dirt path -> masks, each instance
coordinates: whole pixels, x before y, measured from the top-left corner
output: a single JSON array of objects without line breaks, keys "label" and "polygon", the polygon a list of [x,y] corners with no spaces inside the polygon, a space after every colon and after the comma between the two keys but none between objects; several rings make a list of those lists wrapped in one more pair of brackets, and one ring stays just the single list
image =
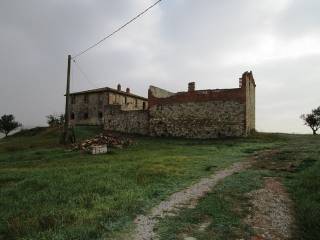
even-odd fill
[{"label": "dirt path", "polygon": [[138,216],[135,220],[136,227],[135,240],[152,240],[157,239],[154,229],[155,225],[158,223],[159,219],[168,216],[176,215],[179,210],[183,208],[191,208],[196,206],[198,200],[202,197],[214,187],[218,182],[226,177],[231,175],[244,169],[249,167],[250,164],[247,162],[243,162],[239,163],[234,163],[231,167],[217,172],[210,177],[201,179],[199,182],[181,191],[177,192],[173,194],[166,200],[162,202],[157,206],[152,209],[149,215],[142,215]]},{"label": "dirt path", "polygon": [[276,240],[283,240],[291,238],[291,231],[293,227],[292,207],[292,203],[285,189],[282,185],[280,181],[275,178],[266,178],[264,188],[254,191],[248,194],[251,200],[252,207],[251,212],[246,221],[254,230],[256,235],[250,239],[253,240],[265,240],[269,239]]}]

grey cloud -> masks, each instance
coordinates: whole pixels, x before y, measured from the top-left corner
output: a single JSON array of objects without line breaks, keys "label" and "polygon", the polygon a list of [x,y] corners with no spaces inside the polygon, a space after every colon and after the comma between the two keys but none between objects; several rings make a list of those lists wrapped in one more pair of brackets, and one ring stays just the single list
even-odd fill
[{"label": "grey cloud", "polygon": [[[161,4],[122,32],[77,60],[94,84],[86,81],[73,65],[72,89],[77,90],[105,86],[115,86],[119,81],[124,87],[129,86],[134,92],[146,96],[148,85],[157,85],[174,91],[185,90],[189,81],[197,81],[197,88],[213,88],[236,87],[238,79],[243,71],[253,70],[257,84],[257,130],[274,131],[306,132],[299,119],[301,113],[319,105],[320,100],[318,95],[320,70],[316,67],[320,57],[319,52],[301,54],[294,58],[288,55],[281,58],[273,58],[274,51],[268,49],[267,37],[274,39],[274,48],[278,49],[305,36],[319,37],[320,4],[315,0],[286,0],[272,1],[235,0],[221,1],[203,0],[199,1],[187,0],[164,0]],[[45,124],[45,115],[55,112],[62,112],[64,108],[64,98],[67,54],[74,54],[93,43],[153,2],[149,0],[95,1],[82,0],[30,1],[6,0],[0,2],[0,114],[13,113],[25,124],[31,126]]]}]

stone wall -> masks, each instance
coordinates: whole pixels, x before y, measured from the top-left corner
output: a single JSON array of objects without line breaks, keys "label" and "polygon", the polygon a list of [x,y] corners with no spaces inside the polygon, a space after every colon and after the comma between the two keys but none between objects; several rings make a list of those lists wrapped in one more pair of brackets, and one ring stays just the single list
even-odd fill
[{"label": "stone wall", "polygon": [[212,138],[232,136],[240,136],[244,135],[245,107],[244,103],[233,101],[207,101],[205,102],[194,102],[176,103],[161,105],[155,105],[149,108],[150,121],[149,122],[150,135],[155,136],[167,136],[193,138]]},{"label": "stone wall", "polygon": [[149,107],[149,127],[150,135],[157,136],[168,136],[194,138],[210,138],[238,136],[247,136],[251,131],[255,129],[255,82],[251,72],[245,72],[240,79],[240,84],[239,88],[227,89],[201,90],[195,90],[195,82],[189,83],[188,91],[184,92],[172,93],[153,87],[149,89],[148,99]]},{"label": "stone wall", "polygon": [[70,118],[70,122],[73,126],[75,124],[82,125],[102,125],[104,121],[103,116],[104,107],[108,102],[108,93],[91,93],[89,94],[85,94],[75,95],[71,96],[70,112],[71,114]]},{"label": "stone wall", "polygon": [[118,92],[113,90],[111,91],[99,92],[94,92],[77,94],[71,95],[70,114],[71,112],[70,121],[71,125],[103,125],[105,119],[104,110],[110,106],[114,105],[121,106],[121,109],[125,111],[140,110],[144,110],[148,108],[148,103],[147,99],[141,98],[134,95],[129,95],[122,92]]},{"label": "stone wall", "polygon": [[104,117],[105,119],[104,129],[107,130],[133,134],[148,135],[149,131],[149,115],[147,110],[125,111],[121,110],[121,106],[110,106],[105,109]]},{"label": "stone wall", "polygon": [[157,98],[166,98],[174,95],[174,93],[173,93],[161,88],[153,86],[150,86],[149,89],[149,95],[151,95]]},{"label": "stone wall", "polygon": [[255,91],[256,85],[253,77],[252,72],[245,72],[240,79],[240,87],[243,91],[245,95],[246,111],[246,119],[245,123],[246,133],[247,135],[251,133],[255,128]]},{"label": "stone wall", "polygon": [[121,105],[121,109],[126,111],[135,110],[143,110],[147,109],[147,101],[139,98],[136,98],[132,96],[128,96],[116,93],[110,92],[109,95],[108,104],[113,105]]},{"label": "stone wall", "polygon": [[[136,134],[156,136],[167,136],[191,138],[210,138],[240,136],[246,136],[255,129],[255,83],[252,72],[245,72],[240,79],[239,88],[225,89],[203,90],[196,90],[194,82],[188,84],[188,91],[173,93],[163,89],[152,86],[150,86],[147,99],[130,93],[129,89],[124,93],[119,86],[117,91],[109,88],[108,92],[101,93],[90,93],[75,95],[75,100],[72,105],[71,110],[75,118],[70,122],[78,124],[90,124],[94,125],[103,124],[106,130],[122,132],[132,134]],[[87,112],[87,117],[84,117]]]}]

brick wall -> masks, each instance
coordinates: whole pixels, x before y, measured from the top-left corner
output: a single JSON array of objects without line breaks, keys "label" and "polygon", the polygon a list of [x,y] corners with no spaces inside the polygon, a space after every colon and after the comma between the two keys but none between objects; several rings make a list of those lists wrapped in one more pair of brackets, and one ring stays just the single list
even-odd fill
[{"label": "brick wall", "polygon": [[179,92],[175,94],[165,98],[161,98],[155,97],[149,90],[149,107],[156,105],[163,105],[177,103],[195,102],[218,101],[234,101],[242,103],[245,103],[246,99],[244,92],[241,88],[236,88],[234,89],[224,89],[208,90],[204,90],[188,92]]}]

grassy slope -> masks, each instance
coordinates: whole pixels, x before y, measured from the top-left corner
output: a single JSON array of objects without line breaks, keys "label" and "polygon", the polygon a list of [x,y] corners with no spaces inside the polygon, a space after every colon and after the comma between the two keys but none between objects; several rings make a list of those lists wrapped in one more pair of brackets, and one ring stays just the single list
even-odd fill
[{"label": "grassy slope", "polygon": [[[101,236],[110,237],[114,234],[130,227],[134,216],[147,210],[176,190],[187,186],[201,177],[211,174],[215,171],[228,166],[234,162],[242,160],[256,150],[271,147],[276,144],[272,135],[264,135],[246,139],[200,141],[194,140],[140,138],[135,139],[135,145],[123,150],[115,149],[108,155],[95,156],[67,151],[57,144],[59,134],[56,130],[46,129],[38,129],[19,134],[0,141],[0,239],[95,239]],[[97,133],[98,129],[83,128],[77,130],[78,136],[84,137]]]},{"label": "grassy slope", "polygon": [[[285,143],[278,146],[277,151],[270,155],[258,155],[258,160],[253,169],[229,177],[218,185],[210,194],[203,199],[195,209],[188,209],[183,211],[181,215],[167,219],[159,224],[159,229],[162,239],[184,239],[184,235],[196,237],[198,239],[237,239],[242,237],[251,235],[252,229],[244,224],[243,220],[246,216],[249,210],[249,200],[245,194],[262,186],[263,178],[267,176],[274,176],[282,178],[295,204],[295,212],[298,229],[295,229],[294,239],[315,240],[320,240],[320,137],[306,136],[285,135]],[[198,226],[207,221],[212,222],[205,231],[200,231]]]},{"label": "grassy slope", "polygon": [[287,152],[284,158],[287,160],[293,159],[301,162],[294,173],[287,175],[285,183],[288,188],[295,203],[296,209],[296,214],[297,222],[299,226],[297,234],[299,239],[310,240],[316,240],[320,239],[320,136],[309,136],[309,137],[297,139],[292,145],[286,148]]}]

